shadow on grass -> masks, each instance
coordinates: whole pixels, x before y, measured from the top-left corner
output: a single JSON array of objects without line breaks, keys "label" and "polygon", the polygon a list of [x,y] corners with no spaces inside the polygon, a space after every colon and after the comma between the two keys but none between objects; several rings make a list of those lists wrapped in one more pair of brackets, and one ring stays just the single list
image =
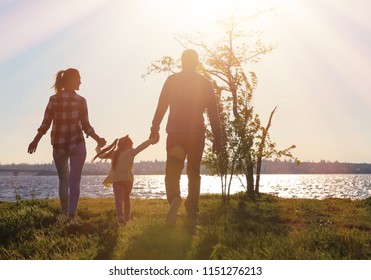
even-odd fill
[{"label": "shadow on grass", "polygon": [[263,258],[267,255],[264,251],[272,240],[275,241],[285,237],[289,231],[289,227],[280,220],[280,208],[274,197],[268,196],[261,196],[254,200],[250,200],[242,196],[240,197],[236,196],[231,200],[229,204],[216,203],[208,205],[207,210],[201,217],[201,228],[197,234],[197,240],[193,241],[192,256],[193,259],[246,259]]},{"label": "shadow on grass", "polygon": [[288,233],[289,229],[287,225],[280,220],[280,211],[279,206],[274,197],[267,197],[263,196],[254,201],[240,197],[236,198],[228,205],[223,204],[221,200],[205,197],[201,201],[201,211],[197,226],[192,226],[186,223],[186,217],[179,217],[176,226],[170,227],[163,223],[155,222],[147,226],[131,239],[122,256],[123,259],[142,260],[154,259],[155,260],[173,259],[177,260],[188,259],[202,260],[213,259],[244,259],[247,257],[252,257],[254,253],[244,252],[244,249],[254,251],[254,246],[256,242],[261,242],[260,247],[266,246],[269,241],[264,236],[283,238]]},{"label": "shadow on grass", "polygon": [[275,197],[263,195],[261,195],[255,200],[249,200],[247,199],[239,200],[238,205],[231,213],[231,218],[236,226],[236,231],[243,233],[262,234],[260,233],[269,234],[273,234],[279,236],[285,236],[289,232],[289,228],[287,224],[283,223],[280,216],[281,210],[277,202]]},{"label": "shadow on grass", "polygon": [[103,215],[100,213],[94,214],[90,212],[86,209],[79,210],[79,216],[83,219],[83,223],[77,227],[76,232],[78,234],[83,234],[87,236],[91,236],[94,235],[98,237],[98,243],[96,257],[95,255],[94,259],[99,260],[105,260],[112,259],[112,255],[115,247],[116,247],[118,239],[118,226],[116,222],[114,210],[109,210],[105,211]]},{"label": "shadow on grass", "polygon": [[186,228],[179,226],[172,227],[165,224],[157,223],[159,224],[153,224],[149,226],[139,235],[138,234],[129,245],[123,257],[124,259],[139,260],[173,260],[186,259],[189,248],[191,243],[192,237],[190,233]]}]

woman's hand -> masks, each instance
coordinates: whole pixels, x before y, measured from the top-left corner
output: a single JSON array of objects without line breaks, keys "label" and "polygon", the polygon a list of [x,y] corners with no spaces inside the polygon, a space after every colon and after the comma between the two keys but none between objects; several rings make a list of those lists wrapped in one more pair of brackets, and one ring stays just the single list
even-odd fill
[{"label": "woman's hand", "polygon": [[106,145],[107,142],[106,141],[104,138],[99,138],[97,142],[98,146],[98,147],[102,147]]},{"label": "woman's hand", "polygon": [[33,153],[36,151],[38,144],[43,135],[44,134],[39,131],[31,143],[29,144],[28,149],[28,153],[32,154]]}]

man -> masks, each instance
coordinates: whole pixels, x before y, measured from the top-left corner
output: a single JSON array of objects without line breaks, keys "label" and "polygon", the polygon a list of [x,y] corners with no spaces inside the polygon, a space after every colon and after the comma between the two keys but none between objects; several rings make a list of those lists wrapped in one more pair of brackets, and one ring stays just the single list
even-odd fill
[{"label": "man", "polygon": [[170,108],[166,129],[167,135],[166,147],[167,155],[165,183],[166,187],[167,199],[170,205],[170,208],[167,215],[167,222],[171,224],[175,223],[179,206],[181,202],[180,191],[180,178],[184,165],[185,160],[187,157],[188,195],[185,202],[187,216],[191,221],[195,221],[198,213],[198,202],[200,191],[200,166],[205,143],[205,130],[203,114],[206,110],[211,124],[214,139],[213,146],[215,152],[219,152],[221,148],[221,132],[219,114],[217,107],[214,91],[211,82],[195,71],[198,64],[198,53],[194,50],[190,49],[184,51],[181,58],[182,64],[182,71],[169,76],[165,82],[162,89],[152,123],[150,138],[159,138],[159,129],[163,118],[168,108]]}]

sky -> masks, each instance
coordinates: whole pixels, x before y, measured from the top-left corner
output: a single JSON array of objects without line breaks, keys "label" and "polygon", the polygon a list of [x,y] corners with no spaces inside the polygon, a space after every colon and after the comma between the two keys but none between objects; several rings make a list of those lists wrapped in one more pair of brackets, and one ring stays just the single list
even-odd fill
[{"label": "sky", "polygon": [[[259,82],[254,99],[254,108],[265,124],[272,109],[277,106],[270,131],[272,139],[280,149],[296,144],[293,154],[302,161],[333,161],[357,163],[371,163],[371,100],[370,96],[371,80],[371,21],[367,19],[371,13],[371,2],[363,0],[195,0],[63,0],[0,0],[0,100],[0,163],[52,163],[52,148],[50,144],[50,130],[42,139],[35,154],[29,155],[26,150],[42,121],[44,110],[49,98],[54,92],[52,88],[57,71],[73,67],[80,71],[82,82],[78,93],[87,98],[90,122],[97,132],[109,142],[128,133],[136,146],[148,138],[152,119],[163,83],[167,76],[163,74],[153,74],[144,79],[142,77],[150,63],[167,55],[178,59],[184,49],[175,38],[181,33],[196,37],[200,33],[206,34],[210,43],[222,33],[216,22],[231,15],[244,16],[259,10],[271,10],[255,23],[257,29],[265,31],[261,38],[275,45],[275,49],[271,53],[264,55],[259,63],[246,66],[246,70],[256,72]],[[156,145],[150,147],[137,156],[136,160],[165,160],[166,117],[161,124],[161,141]],[[94,156],[95,140],[86,139],[88,151],[87,162]]]}]

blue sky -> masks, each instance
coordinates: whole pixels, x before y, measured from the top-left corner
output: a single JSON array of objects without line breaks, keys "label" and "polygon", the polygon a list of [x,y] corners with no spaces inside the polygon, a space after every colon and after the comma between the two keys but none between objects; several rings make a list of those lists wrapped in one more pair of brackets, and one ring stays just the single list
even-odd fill
[{"label": "blue sky", "polygon": [[[277,49],[264,57],[260,63],[249,66],[248,71],[255,71],[258,76],[259,82],[254,101],[256,111],[264,122],[276,104],[278,109],[274,117],[271,132],[272,139],[282,148],[296,144],[294,154],[302,161],[336,160],[342,162],[371,162],[371,100],[370,96],[371,80],[368,76],[371,72],[371,23],[368,19],[371,9],[370,1],[302,0],[251,0],[189,1],[101,0],[60,1],[30,0],[0,0],[0,35],[2,39],[0,46],[0,91],[1,95],[0,142],[0,163],[47,163],[52,161],[49,131],[41,140],[36,154],[27,154],[27,148],[42,120],[44,109],[51,94],[55,74],[60,70],[72,67],[79,68],[83,80],[79,93],[87,98],[91,123],[98,133],[109,141],[128,133],[137,145],[147,138],[159,94],[166,75],[153,75],[144,80],[140,77],[151,62],[168,54],[178,59],[183,49],[174,38],[178,34],[188,34],[195,37],[200,32],[208,34],[210,42],[219,35],[216,20],[225,18],[231,13],[243,15],[255,10],[273,7],[273,11],[256,23],[258,28],[265,30],[264,39],[275,44]],[[161,128],[161,140],[159,144],[150,147],[138,156],[137,160],[165,160],[165,119]],[[93,157],[95,142],[87,138],[88,160]]]}]

